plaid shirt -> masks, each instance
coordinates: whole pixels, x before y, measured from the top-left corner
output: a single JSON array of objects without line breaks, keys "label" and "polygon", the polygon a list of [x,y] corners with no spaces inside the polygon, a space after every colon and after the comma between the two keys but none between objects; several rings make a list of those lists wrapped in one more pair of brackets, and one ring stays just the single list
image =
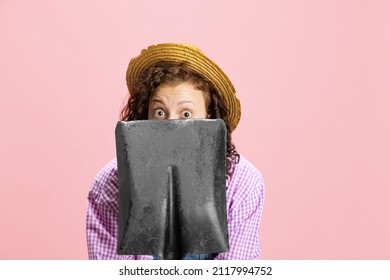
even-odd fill
[{"label": "plaid shirt", "polygon": [[[240,154],[240,162],[236,165],[232,178],[227,180],[227,203],[228,225],[229,240],[230,248],[229,252],[217,254],[215,260],[231,260],[236,259],[241,260],[260,259],[261,255],[261,250],[259,240],[259,227],[264,201],[264,182],[261,173],[248,161]],[[116,158],[103,167],[95,178],[88,195],[88,203],[86,223],[86,229],[89,259],[141,260],[152,260],[154,256],[144,255],[117,255],[117,241],[118,219],[119,208],[118,203],[118,186],[117,161]]]}]

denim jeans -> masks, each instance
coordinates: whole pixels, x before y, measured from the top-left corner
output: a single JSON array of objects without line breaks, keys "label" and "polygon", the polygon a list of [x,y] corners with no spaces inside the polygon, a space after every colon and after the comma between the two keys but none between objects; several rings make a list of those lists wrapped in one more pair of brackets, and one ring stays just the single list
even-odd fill
[{"label": "denim jeans", "polygon": [[[216,253],[212,254],[196,254],[188,255],[183,258],[183,260],[210,260],[214,259],[217,255]],[[153,259],[156,260],[162,260],[162,258],[158,256],[153,256]]]}]

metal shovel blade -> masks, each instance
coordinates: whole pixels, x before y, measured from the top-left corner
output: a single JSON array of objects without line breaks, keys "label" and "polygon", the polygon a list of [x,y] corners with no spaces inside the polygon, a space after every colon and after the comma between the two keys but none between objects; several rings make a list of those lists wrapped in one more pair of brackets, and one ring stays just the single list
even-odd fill
[{"label": "metal shovel blade", "polygon": [[225,252],[229,250],[226,205],[226,129],[223,120],[192,119],[194,120],[172,120],[154,121],[154,120],[119,122],[116,127],[116,142],[119,184],[119,221],[117,253],[121,255],[152,255],[167,259],[181,259],[188,254],[205,254]]}]

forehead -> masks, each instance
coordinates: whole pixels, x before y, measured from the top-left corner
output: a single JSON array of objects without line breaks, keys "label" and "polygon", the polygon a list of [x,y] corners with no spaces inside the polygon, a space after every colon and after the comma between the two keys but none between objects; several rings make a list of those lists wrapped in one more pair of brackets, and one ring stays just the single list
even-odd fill
[{"label": "forehead", "polygon": [[182,82],[180,83],[173,83],[175,84],[168,83],[160,85],[155,91],[153,95],[151,96],[151,100],[163,98],[161,99],[178,99],[182,98],[189,99],[197,99],[201,98],[203,99],[204,92],[195,88],[195,87],[192,83],[186,82]]}]

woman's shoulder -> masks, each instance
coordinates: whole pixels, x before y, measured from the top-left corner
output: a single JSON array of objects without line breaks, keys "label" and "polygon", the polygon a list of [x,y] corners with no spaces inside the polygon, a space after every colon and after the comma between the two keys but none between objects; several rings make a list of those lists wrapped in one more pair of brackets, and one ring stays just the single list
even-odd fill
[{"label": "woman's shoulder", "polygon": [[92,198],[105,201],[116,201],[118,194],[118,178],[117,163],[117,159],[115,158],[109,162],[101,168],[95,177],[89,192],[89,198]]},{"label": "woman's shoulder", "polygon": [[262,174],[259,169],[252,164],[248,159],[241,154],[240,155],[239,153],[240,157],[239,163],[235,165],[235,167],[233,175],[232,180],[234,179],[240,181],[244,180],[245,181],[250,180],[254,180],[258,182],[259,184],[264,185],[264,182]]},{"label": "woman's shoulder", "polygon": [[262,200],[264,193],[264,182],[262,174],[259,169],[241,154],[239,153],[240,157],[239,163],[234,166],[234,172],[232,177],[228,183],[227,196],[229,200],[234,201],[239,204],[244,201],[250,197],[257,200]]},{"label": "woman's shoulder", "polygon": [[116,179],[117,181],[117,159],[116,157],[110,161],[104,166],[103,166],[97,174],[95,178],[95,180],[100,181],[105,181],[113,179]]}]

